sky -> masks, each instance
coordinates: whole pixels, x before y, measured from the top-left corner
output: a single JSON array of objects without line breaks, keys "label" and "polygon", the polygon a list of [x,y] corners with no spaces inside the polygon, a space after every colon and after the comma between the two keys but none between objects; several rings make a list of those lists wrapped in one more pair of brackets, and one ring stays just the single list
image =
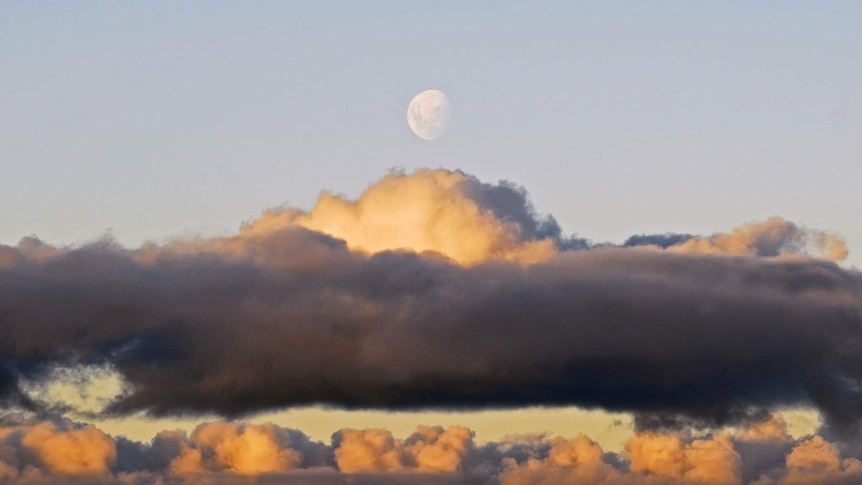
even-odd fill
[{"label": "sky", "polygon": [[[192,482],[203,472],[221,480],[297,470],[296,483],[338,483],[342,480],[428,480],[432,483],[803,483],[807,480],[855,480],[862,471],[862,438],[847,437],[862,421],[856,353],[862,314],[862,227],[859,223],[862,170],[862,3],[847,1],[807,2],[776,2],[279,2],[0,2],[0,329],[0,443],[15,451],[0,456],[0,477],[30,483],[77,475],[119,484],[167,478]],[[447,133],[432,142],[415,136],[406,123],[407,104],[427,88],[446,92],[453,112]],[[93,459],[47,453],[59,444],[88,443]],[[680,461],[657,465],[649,453],[668,451]],[[698,455],[703,448],[721,454],[714,461]]]},{"label": "sky", "polygon": [[[507,2],[384,2],[256,3],[252,6],[226,2],[67,5],[63,3],[4,2],[0,15],[0,57],[4,66],[0,86],[0,144],[7,169],[0,192],[5,210],[0,223],[0,239],[11,244],[32,233],[55,243],[81,243],[107,233],[130,245],[183,233],[232,231],[267,207],[283,204],[309,208],[322,189],[355,196],[391,168],[457,167],[488,181],[508,179],[527,187],[539,212],[554,214],[565,230],[597,240],[620,241],[637,232],[718,232],[743,222],[778,215],[805,225],[841,232],[853,248],[850,261],[859,266],[862,236],[850,210],[862,203],[857,188],[862,110],[859,24],[862,10],[856,2],[793,2],[633,5],[627,2],[546,2],[536,5]],[[411,135],[404,121],[407,102],[419,91],[433,88],[445,91],[454,105],[453,121],[446,137],[430,144]],[[601,205],[601,213],[584,209]]]}]

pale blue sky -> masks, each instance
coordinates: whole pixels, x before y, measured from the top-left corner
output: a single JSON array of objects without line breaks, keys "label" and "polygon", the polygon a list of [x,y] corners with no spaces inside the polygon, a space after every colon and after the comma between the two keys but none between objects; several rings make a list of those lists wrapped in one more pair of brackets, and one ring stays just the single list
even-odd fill
[{"label": "pale blue sky", "polygon": [[[504,178],[525,185],[539,210],[554,214],[565,230],[598,240],[620,241],[632,233],[673,231],[708,233],[776,214],[808,226],[841,232],[850,242],[851,263],[862,267],[862,61],[862,1],[648,2],[33,2],[0,0],[0,243],[10,243],[33,233],[52,243],[81,243],[111,231],[127,245],[189,232],[232,231],[265,208],[284,203],[309,208],[321,188],[354,196],[392,167],[458,167],[489,182]],[[411,96],[429,87],[447,91],[454,107],[450,132],[433,143],[411,135],[404,117]]]}]

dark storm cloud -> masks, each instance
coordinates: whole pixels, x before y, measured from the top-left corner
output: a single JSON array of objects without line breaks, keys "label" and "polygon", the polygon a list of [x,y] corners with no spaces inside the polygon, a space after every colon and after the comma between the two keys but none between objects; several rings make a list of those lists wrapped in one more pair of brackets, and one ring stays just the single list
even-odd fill
[{"label": "dark storm cloud", "polygon": [[[704,238],[691,237],[662,251],[653,237],[649,248],[593,247],[565,238],[553,218],[537,216],[523,190],[507,182],[490,186],[460,172],[421,171],[411,175],[392,173],[353,202],[326,194],[310,213],[284,209],[269,211],[234,237],[181,240],[129,250],[107,239],[77,248],[55,248],[31,237],[16,247],[0,247],[0,399],[36,408],[22,388],[47,379],[55,367],[98,366],[116,369],[128,385],[128,392],[107,407],[110,414],[144,411],[156,415],[215,413],[233,416],[296,405],[323,404],[349,408],[406,409],[463,409],[570,404],[638,413],[642,427],[695,420],[716,424],[746,420],[758,410],[777,405],[811,404],[837,424],[862,418],[859,381],[862,376],[862,277],[831,262],[786,254],[816,252],[846,256],[844,240],[775,218]],[[344,239],[324,234],[328,227]]]},{"label": "dark storm cloud", "polygon": [[140,262],[140,255],[104,242],[68,251],[45,261],[28,261],[0,271],[0,358],[5,363],[4,397],[18,396],[17,378],[34,376],[51,365],[111,363],[135,389],[110,407],[115,414],[145,410],[157,414],[216,412],[230,416],[286,406],[323,403],[351,408],[471,408],[571,404],[609,409],[664,413],[722,420],[745,408],[810,402],[833,419],[850,421],[862,416],[857,380],[862,370],[860,275],[830,263],[806,259],[782,260],[716,257],[618,249],[564,252],[544,263],[526,266],[496,261],[469,267],[410,253],[385,252],[368,257],[349,252],[341,242],[304,229],[292,228],[244,242],[243,254],[232,255],[162,251],[150,261]]}]

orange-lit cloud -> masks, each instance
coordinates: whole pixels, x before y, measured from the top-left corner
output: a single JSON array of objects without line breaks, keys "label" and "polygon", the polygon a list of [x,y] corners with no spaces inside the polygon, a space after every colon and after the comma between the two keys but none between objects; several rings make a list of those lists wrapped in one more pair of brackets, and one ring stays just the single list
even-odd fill
[{"label": "orange-lit cloud", "polygon": [[473,432],[467,428],[455,426],[445,430],[440,427],[421,426],[403,442],[394,438],[387,429],[370,429],[366,430],[344,429],[335,434],[336,447],[334,452],[337,465],[340,470],[347,473],[385,472],[411,469],[431,473],[451,473],[460,471],[464,457],[473,446]]},{"label": "orange-lit cloud", "polygon": [[474,264],[493,258],[530,263],[545,260],[555,252],[554,234],[542,234],[537,228],[535,215],[521,192],[507,185],[486,185],[460,171],[434,170],[421,170],[412,174],[392,173],[370,187],[356,200],[352,201],[326,192],[322,193],[313,209],[307,213],[293,209],[276,209],[265,212],[261,218],[244,226],[241,234],[248,236],[264,235],[290,226],[300,226],[344,240],[351,249],[375,253],[383,251],[407,249],[415,252],[434,251],[463,264]]},{"label": "orange-lit cloud", "polygon": [[559,437],[548,440],[549,450],[539,456],[530,458],[522,462],[510,457],[505,458],[505,468],[500,477],[501,485],[531,485],[559,483],[582,484],[621,483],[625,478],[625,472],[617,469],[604,461],[604,453],[600,446],[587,437],[580,435],[570,440]]},{"label": "orange-lit cloud", "polygon": [[445,430],[441,427],[420,426],[415,433],[406,440],[405,449],[412,459],[412,463],[418,470],[426,472],[439,472],[450,473],[460,471],[464,457],[473,448],[473,433],[470,429],[459,426],[453,426]]},{"label": "orange-lit cloud", "polygon": [[338,468],[346,473],[381,472],[402,470],[404,468],[402,447],[400,441],[396,440],[388,430],[382,429],[372,429],[364,430],[346,429],[340,431],[336,434],[337,446],[335,452],[335,457]]},{"label": "orange-lit cloud", "polygon": [[52,423],[42,423],[26,430],[21,439],[21,443],[24,448],[33,451],[49,471],[62,475],[100,475],[108,472],[110,464],[116,459],[116,451],[113,441],[101,431],[89,425],[74,429],[60,430]]},{"label": "orange-lit cloud", "polygon": [[804,254],[836,261],[844,260],[848,255],[846,241],[839,235],[803,228],[779,217],[773,217],[763,222],[747,224],[739,227],[728,233],[721,233],[706,237],[694,237],[667,249],[674,251],[701,254],[714,254],[744,256],[775,256]]},{"label": "orange-lit cloud", "polygon": [[240,425],[224,422],[216,422],[199,425],[191,435],[190,444],[184,444],[183,451],[170,465],[171,472],[178,474],[192,474],[207,471],[217,472],[228,471],[243,475],[257,475],[267,473],[286,472],[296,467],[301,460],[300,454],[290,448],[285,436],[279,436],[279,429],[272,425]]},{"label": "orange-lit cloud", "polygon": [[740,458],[733,445],[729,436],[724,434],[702,439],[691,439],[681,433],[667,434],[644,433],[635,436],[626,443],[626,451],[631,463],[631,472],[671,479],[680,483],[732,485],[740,482]]},{"label": "orange-lit cloud", "polygon": [[62,476],[83,477],[93,480],[109,475],[117,457],[117,451],[113,439],[92,425],[74,425],[65,421],[58,424],[51,421],[45,421],[32,424],[18,425],[13,424],[0,427],[0,478],[14,479],[23,477],[33,468],[49,474]]},{"label": "orange-lit cloud", "polygon": [[[190,436],[174,431],[161,432],[148,444],[109,436],[92,427],[64,420],[42,421],[6,416],[0,429],[0,483],[15,485],[40,483],[185,484],[224,484],[273,483],[330,485],[341,484],[582,485],[788,485],[830,483],[858,483],[862,478],[862,464],[848,443],[831,442],[820,435],[789,439],[779,414],[774,414],[765,421],[752,423],[745,429],[696,434],[690,430],[635,433],[626,443],[624,453],[607,452],[586,435],[571,438],[534,436],[513,437],[497,442],[475,443],[471,429],[455,426],[448,428],[422,426],[402,440],[385,429],[344,429],[335,434],[330,444],[309,442],[301,432],[270,424],[258,426],[222,421],[201,424]],[[780,451],[778,459],[764,459],[765,445]]]}]

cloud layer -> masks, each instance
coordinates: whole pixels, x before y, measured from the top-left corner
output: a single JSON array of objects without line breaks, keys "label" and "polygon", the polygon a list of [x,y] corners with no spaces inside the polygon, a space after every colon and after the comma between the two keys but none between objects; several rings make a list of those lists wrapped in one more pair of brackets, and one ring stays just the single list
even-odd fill
[{"label": "cloud layer", "polygon": [[[107,239],[78,247],[56,248],[30,237],[17,246],[0,246],[0,398],[8,404],[35,410],[61,410],[62,403],[46,403],[33,388],[68,369],[109,369],[122,379],[124,392],[106,407],[110,415],[144,411],[155,415],[212,413],[233,416],[296,405],[325,404],[348,408],[477,408],[572,404],[638,413],[640,427],[658,430],[687,421],[712,425],[758,419],[773,406],[806,405],[817,407],[835,426],[849,426],[862,418],[859,388],[862,371],[862,275],[833,263],[847,255],[841,238],[775,218],[711,236],[641,235],[620,247],[564,236],[554,218],[537,216],[524,190],[509,183],[487,184],[461,172],[423,170],[412,174],[392,173],[353,201],[325,193],[310,212],[278,208],[247,224],[236,236],[178,240],[129,250]],[[240,442],[264,437],[231,430]],[[286,455],[272,463],[292,463]]]},{"label": "cloud layer", "polygon": [[853,454],[859,442],[831,441],[818,434],[794,440],[788,436],[781,414],[773,414],[760,421],[738,429],[725,429],[697,435],[688,431],[635,433],[626,443],[622,453],[607,452],[587,436],[564,437],[543,435],[514,436],[498,442],[476,443],[472,430],[457,426],[447,428],[420,425],[412,435],[400,440],[385,429],[343,429],[334,434],[329,444],[312,441],[300,431],[270,424],[254,425],[223,421],[200,424],[190,435],[180,431],[162,431],[146,444],[110,436],[95,428],[60,418],[42,421],[8,414],[0,425],[0,482],[15,485],[50,483],[183,484],[230,484],[263,483],[332,485],[345,483],[390,485],[408,484],[519,485],[585,484],[628,485],[792,485],[828,483],[858,483],[862,478],[862,462]]}]

